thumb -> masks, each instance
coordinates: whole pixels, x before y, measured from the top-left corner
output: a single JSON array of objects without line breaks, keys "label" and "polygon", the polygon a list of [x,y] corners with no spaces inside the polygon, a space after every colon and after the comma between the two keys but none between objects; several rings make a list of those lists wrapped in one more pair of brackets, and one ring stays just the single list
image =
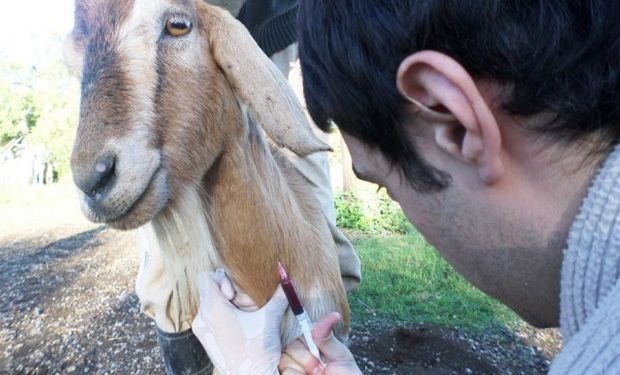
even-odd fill
[{"label": "thumb", "polygon": [[334,337],[332,332],[335,326],[337,325],[341,318],[340,313],[332,312],[320,319],[314,326],[312,332],[312,337],[325,359],[327,363],[333,362],[352,361],[353,359],[352,355],[346,346]]}]

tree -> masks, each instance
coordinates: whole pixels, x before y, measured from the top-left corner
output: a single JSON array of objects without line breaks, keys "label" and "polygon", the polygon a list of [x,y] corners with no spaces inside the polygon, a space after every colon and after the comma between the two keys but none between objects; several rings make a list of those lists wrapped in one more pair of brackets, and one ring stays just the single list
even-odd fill
[{"label": "tree", "polygon": [[31,130],[27,139],[30,144],[42,144],[49,151],[51,160],[61,175],[69,171],[69,161],[79,113],[79,84],[76,79],[69,76],[63,62],[57,61],[48,66],[37,70],[33,87],[33,100],[38,111],[37,124]]},{"label": "tree", "polygon": [[59,60],[45,61],[37,67],[25,67],[16,65],[0,64],[0,71],[3,78],[0,82],[0,145],[4,144],[14,138],[25,135],[28,144],[45,147],[49,153],[49,161],[53,162],[60,176],[68,171],[70,154],[75,133],[79,107],[79,84],[74,78],[70,77],[63,63]]},{"label": "tree", "polygon": [[21,88],[0,81],[0,145],[5,143],[16,137],[27,134],[31,128],[35,126],[38,118],[38,113],[33,100],[32,93],[26,91]]}]

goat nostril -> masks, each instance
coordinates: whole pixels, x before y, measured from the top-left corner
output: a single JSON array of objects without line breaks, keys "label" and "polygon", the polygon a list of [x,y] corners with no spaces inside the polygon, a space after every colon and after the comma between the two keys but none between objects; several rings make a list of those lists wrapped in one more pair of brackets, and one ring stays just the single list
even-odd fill
[{"label": "goat nostril", "polygon": [[97,161],[89,177],[84,180],[80,181],[81,183],[77,185],[90,197],[99,200],[103,197],[105,188],[109,185],[110,181],[114,174],[114,169],[115,163],[113,157],[106,157]]},{"label": "goat nostril", "polygon": [[100,162],[96,164],[95,168],[96,172],[101,173],[105,173],[108,168],[108,166],[104,163]]},{"label": "goat nostril", "polygon": [[91,194],[97,198],[101,198],[101,191],[106,187],[110,180],[113,174],[114,170],[114,160],[111,158],[107,158],[99,161],[95,166],[95,177],[97,181],[93,188]]}]

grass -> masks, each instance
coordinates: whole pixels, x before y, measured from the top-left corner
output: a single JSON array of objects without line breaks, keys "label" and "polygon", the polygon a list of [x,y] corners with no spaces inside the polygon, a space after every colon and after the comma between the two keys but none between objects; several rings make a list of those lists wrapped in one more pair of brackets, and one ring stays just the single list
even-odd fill
[{"label": "grass", "polygon": [[349,297],[355,324],[363,324],[370,320],[392,321],[435,324],[476,331],[516,324],[520,319],[507,308],[478,290],[457,274],[423,238],[419,233],[414,231],[406,235],[381,237],[364,237],[353,241],[363,264],[363,281],[361,287]]}]

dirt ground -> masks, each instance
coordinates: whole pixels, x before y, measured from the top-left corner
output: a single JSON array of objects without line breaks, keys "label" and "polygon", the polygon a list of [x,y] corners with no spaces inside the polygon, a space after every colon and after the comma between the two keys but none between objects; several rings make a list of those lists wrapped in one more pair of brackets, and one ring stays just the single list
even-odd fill
[{"label": "dirt ground", "polygon": [[[164,374],[152,321],[139,312],[139,305],[133,286],[138,264],[133,235],[114,231],[88,224],[76,216],[73,220],[59,220],[54,225],[40,226],[34,213],[28,223],[15,227],[1,225],[0,241],[0,374]],[[442,327],[422,326],[393,326],[386,322],[355,322],[351,338],[351,348],[364,374],[545,374],[548,368],[549,361],[558,350],[560,341],[556,330],[540,330],[524,327],[517,332],[503,331],[473,335]]]}]

